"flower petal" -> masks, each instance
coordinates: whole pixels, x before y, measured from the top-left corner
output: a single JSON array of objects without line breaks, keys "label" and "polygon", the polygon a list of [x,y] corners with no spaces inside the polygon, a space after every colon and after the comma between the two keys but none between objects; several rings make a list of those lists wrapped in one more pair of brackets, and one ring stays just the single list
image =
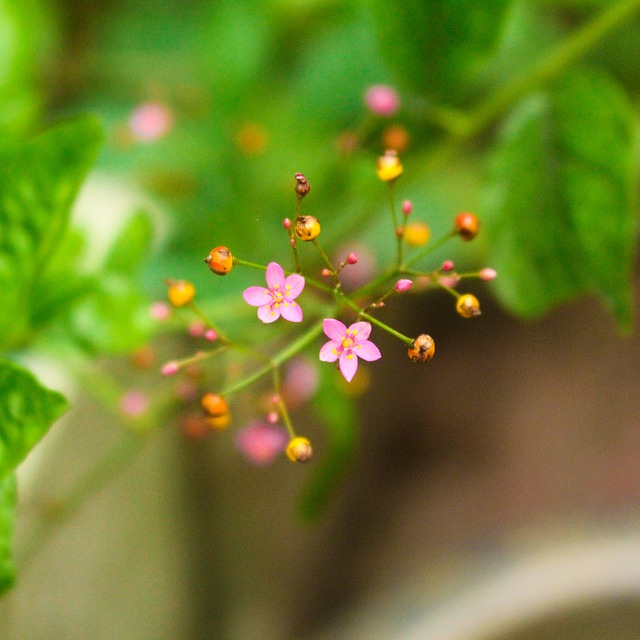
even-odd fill
[{"label": "flower petal", "polygon": [[268,264],[266,271],[266,280],[268,288],[273,291],[277,288],[284,289],[285,283],[285,277],[284,272],[281,266],[274,262]]},{"label": "flower petal", "polygon": [[377,346],[372,342],[368,340],[364,340],[355,346],[355,352],[359,358],[368,361],[374,361],[380,359],[382,355]]},{"label": "flower petal", "polygon": [[340,343],[343,340],[347,330],[346,326],[341,322],[335,319],[328,318],[323,320],[323,330],[326,336],[335,341]]},{"label": "flower petal", "polygon": [[294,299],[299,296],[303,289],[305,285],[305,281],[304,277],[298,274],[292,274],[285,278],[285,287],[291,287],[287,294],[287,298]]},{"label": "flower petal", "polygon": [[301,322],[303,318],[302,308],[295,302],[291,302],[289,303],[285,302],[280,305],[279,310],[281,314],[284,319],[293,322]]},{"label": "flower petal", "polygon": [[358,365],[358,358],[348,348],[341,353],[339,361],[339,365],[341,372],[347,381],[350,382],[356,373]]},{"label": "flower petal", "polygon": [[271,303],[272,298],[268,290],[263,287],[255,286],[250,286],[243,293],[244,300],[251,306],[261,306]]},{"label": "flower petal", "polygon": [[369,336],[372,328],[370,322],[357,322],[350,325],[349,329],[352,333],[356,333],[355,343],[366,340]]},{"label": "flower petal", "polygon": [[271,304],[262,306],[258,310],[258,317],[262,322],[267,323],[271,323],[277,320],[280,316],[280,312],[278,308]]},{"label": "flower petal", "polygon": [[323,345],[320,350],[319,357],[320,360],[326,362],[335,362],[338,358],[337,348],[340,343],[330,340]]}]

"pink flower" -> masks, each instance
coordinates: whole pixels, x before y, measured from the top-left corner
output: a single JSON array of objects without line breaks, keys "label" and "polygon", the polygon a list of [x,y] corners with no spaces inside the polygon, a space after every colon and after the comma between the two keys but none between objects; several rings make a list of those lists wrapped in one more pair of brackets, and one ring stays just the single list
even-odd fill
[{"label": "pink flower", "polygon": [[398,109],[399,105],[399,98],[398,94],[393,88],[386,85],[373,85],[367,91],[364,98],[366,106],[375,114],[385,117],[389,117],[394,115]]},{"label": "pink flower", "polygon": [[129,120],[129,127],[134,137],[138,140],[144,142],[151,142],[159,139],[165,136],[172,128],[174,119],[172,111],[165,104],[149,102],[141,104],[134,109]]},{"label": "pink flower", "polygon": [[338,359],[340,371],[349,383],[357,371],[358,363],[358,357],[368,361],[374,361],[382,358],[379,350],[368,338],[371,331],[371,325],[367,322],[356,322],[348,328],[341,322],[335,319],[325,319],[323,323],[324,334],[331,339],[321,347],[319,356],[320,360],[326,362],[334,362]]},{"label": "pink flower", "polygon": [[142,391],[132,390],[124,394],[121,399],[120,408],[123,414],[130,417],[136,417],[145,413],[149,406],[149,398]]},{"label": "pink flower", "polygon": [[266,275],[267,288],[256,286],[249,287],[243,293],[244,299],[249,305],[259,307],[257,317],[264,323],[272,323],[281,316],[285,319],[292,322],[300,322],[303,318],[303,314],[299,305],[294,301],[301,293],[305,285],[305,280],[303,276],[296,274],[292,274],[285,278],[284,270],[279,264],[272,262],[267,266]]},{"label": "pink flower", "polygon": [[288,439],[287,433],[281,428],[259,422],[255,422],[239,432],[236,438],[236,446],[250,462],[262,466],[270,464],[279,453],[283,451],[287,443]]}]

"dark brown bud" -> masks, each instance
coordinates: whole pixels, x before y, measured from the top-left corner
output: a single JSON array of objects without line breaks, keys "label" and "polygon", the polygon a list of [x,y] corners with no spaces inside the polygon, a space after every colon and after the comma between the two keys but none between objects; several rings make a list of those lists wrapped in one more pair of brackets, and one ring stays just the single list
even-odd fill
[{"label": "dark brown bud", "polygon": [[310,191],[310,185],[304,174],[300,173],[296,173],[295,176],[296,182],[295,191],[297,195],[300,199],[304,198]]}]

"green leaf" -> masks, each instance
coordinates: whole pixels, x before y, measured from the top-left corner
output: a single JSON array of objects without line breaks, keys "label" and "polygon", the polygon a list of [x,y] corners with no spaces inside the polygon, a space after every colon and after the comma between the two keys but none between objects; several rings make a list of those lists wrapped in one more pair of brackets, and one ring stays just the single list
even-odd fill
[{"label": "green leaf", "polygon": [[322,516],[328,507],[330,501],[341,484],[352,460],[357,440],[357,411],[353,399],[345,395],[339,387],[338,373],[332,367],[323,367],[320,384],[314,399],[314,412],[322,421],[327,431],[327,443],[323,458],[313,469],[300,501],[299,511],[302,518],[311,522]]},{"label": "green leaf", "polygon": [[14,473],[12,473],[0,481],[0,594],[12,587],[15,580],[15,569],[12,552],[12,540],[14,525],[14,517],[16,501],[16,478]]},{"label": "green leaf", "polygon": [[500,273],[495,289],[507,306],[522,316],[535,316],[584,293],[599,294],[615,315],[622,329],[627,329],[631,321],[631,283],[635,238],[635,197],[633,112],[624,94],[609,77],[595,71],[578,71],[564,78],[550,93],[533,96],[520,105],[503,127],[492,159],[484,212],[487,218],[486,230],[491,263]]},{"label": "green leaf", "polygon": [[45,388],[29,371],[7,360],[0,359],[0,388],[3,392],[0,396],[0,480],[6,478],[25,458],[29,452],[44,435],[52,424],[67,408],[67,402],[62,394]]},{"label": "green leaf", "polygon": [[21,344],[29,330],[30,309],[37,279],[43,276],[52,257],[59,248],[67,228],[70,207],[84,178],[95,159],[102,140],[101,128],[93,117],[82,117],[60,124],[17,148],[0,153],[0,287],[3,292],[3,304],[0,308],[0,348],[7,348]]},{"label": "green leaf", "polygon": [[135,213],[127,223],[113,244],[104,266],[104,270],[124,275],[132,274],[149,252],[153,233],[153,228],[149,215],[144,210]]},{"label": "green leaf", "polygon": [[480,2],[471,0],[370,0],[369,4],[374,17],[381,53],[389,66],[397,75],[399,82],[413,91],[428,96],[450,101],[452,96],[459,94],[465,83],[471,80],[481,65],[486,63],[497,44],[511,0],[495,0],[491,2]]}]

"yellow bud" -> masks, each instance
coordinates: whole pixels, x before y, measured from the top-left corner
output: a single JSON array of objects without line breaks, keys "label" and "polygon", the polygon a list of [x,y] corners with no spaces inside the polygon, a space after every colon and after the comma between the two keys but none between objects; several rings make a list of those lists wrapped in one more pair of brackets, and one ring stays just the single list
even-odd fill
[{"label": "yellow bud", "polygon": [[312,449],[309,439],[302,437],[296,437],[291,439],[286,449],[286,454],[289,459],[294,462],[307,462],[312,456]]},{"label": "yellow bud", "polygon": [[387,150],[384,155],[378,158],[377,165],[377,173],[379,178],[384,181],[393,181],[402,174],[403,168],[395,150]]},{"label": "yellow bud", "polygon": [[310,241],[317,237],[320,233],[321,229],[319,221],[313,216],[298,216],[296,219],[294,228],[295,234],[298,238],[304,241]]},{"label": "yellow bud", "polygon": [[430,239],[431,233],[430,227],[425,222],[415,222],[405,226],[403,237],[407,244],[412,247],[419,247],[427,244]]},{"label": "yellow bud", "polygon": [[229,413],[215,416],[207,416],[205,419],[207,425],[213,430],[224,430],[230,423],[231,419]]},{"label": "yellow bud", "polygon": [[456,306],[456,310],[462,317],[467,318],[477,317],[477,316],[481,315],[480,305],[478,300],[473,294],[463,294],[458,299]]}]

